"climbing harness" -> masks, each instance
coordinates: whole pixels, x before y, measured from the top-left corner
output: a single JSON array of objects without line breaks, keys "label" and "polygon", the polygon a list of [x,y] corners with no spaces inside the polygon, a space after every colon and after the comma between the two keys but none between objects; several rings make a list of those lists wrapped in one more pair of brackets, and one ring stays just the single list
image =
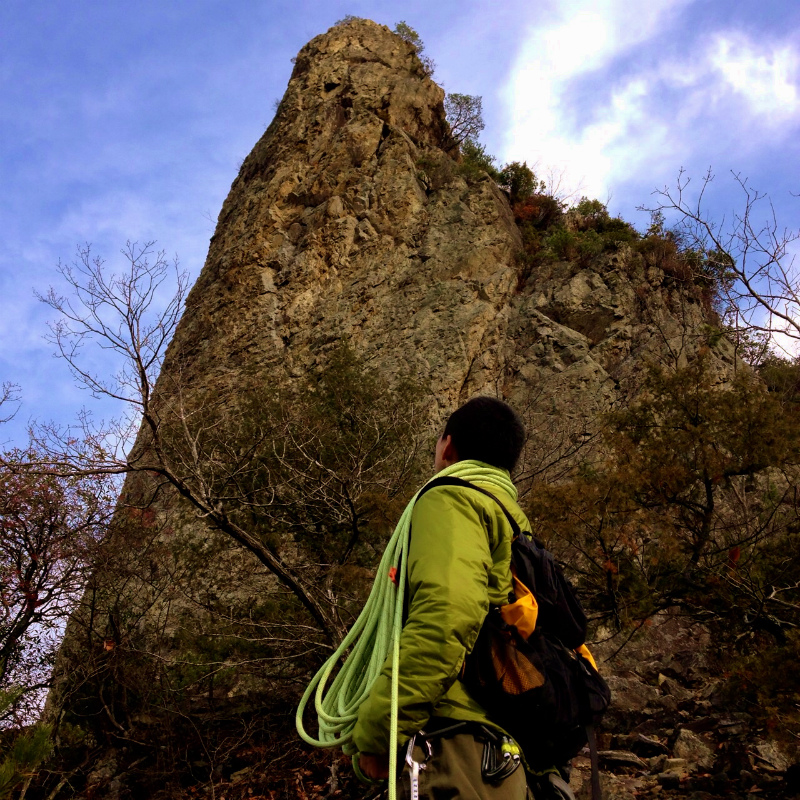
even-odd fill
[{"label": "climbing harness", "polygon": [[[358,716],[358,710],[381,671],[389,652],[392,656],[390,741],[389,752],[389,800],[396,800],[399,648],[402,626],[411,518],[418,491],[404,510],[381,559],[373,585],[363,610],[339,646],[310,682],[299,704],[295,719],[298,734],[309,745],[324,748],[340,746],[345,754],[353,756],[354,770],[360,779],[367,780],[359,768],[356,749],[352,742],[352,732]],[[477,461],[464,460],[443,469],[431,480],[451,476],[470,482],[479,482],[501,489],[516,500],[517,492],[507,473]],[[303,714],[313,693],[319,725],[318,739],[306,733],[303,723]],[[349,653],[327,691],[326,687],[337,665],[349,649]]]}]

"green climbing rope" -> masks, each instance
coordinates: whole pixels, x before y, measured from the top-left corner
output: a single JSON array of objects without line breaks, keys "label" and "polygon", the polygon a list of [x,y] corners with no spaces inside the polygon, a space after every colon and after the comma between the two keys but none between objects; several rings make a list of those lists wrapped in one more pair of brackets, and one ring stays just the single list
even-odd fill
[{"label": "green climbing rope", "polygon": [[[399,654],[411,517],[416,499],[416,493],[403,512],[383,555],[370,593],[362,612],[337,649],[316,674],[306,689],[298,707],[295,720],[298,733],[305,742],[320,748],[341,747],[344,753],[353,756],[353,766],[359,778],[364,779],[358,767],[357,752],[352,743],[352,733],[361,703],[366,699],[372,685],[380,673],[390,652],[392,660],[389,786],[389,800],[396,799]],[[468,481],[491,485],[501,489],[516,499],[517,491],[506,472],[477,461],[465,460],[443,469],[435,477],[453,476]],[[313,693],[319,726],[318,738],[308,735],[303,724],[303,715]],[[348,650],[348,654],[326,693],[326,687],[337,665]]]}]

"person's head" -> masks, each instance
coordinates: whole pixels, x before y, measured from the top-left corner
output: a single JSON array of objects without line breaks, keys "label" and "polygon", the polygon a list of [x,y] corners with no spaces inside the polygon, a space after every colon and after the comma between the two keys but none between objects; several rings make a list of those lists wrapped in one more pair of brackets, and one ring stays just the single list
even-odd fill
[{"label": "person's head", "polygon": [[492,397],[480,396],[472,399],[452,413],[437,444],[435,460],[435,472],[439,471],[445,467],[462,460],[476,460],[511,471],[518,461],[525,439],[524,425],[515,411],[503,401]]}]

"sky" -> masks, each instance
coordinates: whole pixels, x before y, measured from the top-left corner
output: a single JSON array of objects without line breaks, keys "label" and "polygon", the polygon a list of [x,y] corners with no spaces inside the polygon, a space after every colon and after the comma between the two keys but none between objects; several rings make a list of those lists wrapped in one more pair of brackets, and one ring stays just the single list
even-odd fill
[{"label": "sky", "polygon": [[[721,221],[742,206],[732,170],[771,196],[779,222],[790,228],[797,225],[800,182],[800,7],[794,0],[570,0],[482,2],[466,0],[383,2],[212,0],[47,0],[8,0],[0,6],[0,355],[0,380],[18,384],[21,398],[15,418],[0,428],[0,444],[23,444],[29,420],[68,422],[94,401],[77,386],[45,337],[53,312],[35,298],[52,286],[63,291],[56,266],[74,260],[76,247],[87,243],[112,269],[123,264],[120,251],[128,241],[154,241],[194,277],[200,272],[219,209],[243,160],[268,125],[290,76],[293,56],[308,41],[348,13],[392,26],[402,19],[418,31],[437,67],[433,77],[448,91],[482,95],[486,126],[481,140],[500,162],[523,160],[560,185],[562,193],[601,198],[613,212],[645,228],[654,189],[674,184],[681,167],[696,185],[710,167],[716,177],[708,196],[709,209]],[[114,414],[108,403],[95,413]]]}]

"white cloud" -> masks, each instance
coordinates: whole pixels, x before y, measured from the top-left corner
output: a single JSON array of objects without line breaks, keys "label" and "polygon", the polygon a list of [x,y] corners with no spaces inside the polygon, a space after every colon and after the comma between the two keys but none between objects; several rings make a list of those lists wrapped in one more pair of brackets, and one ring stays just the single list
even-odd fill
[{"label": "white cloud", "polygon": [[713,159],[725,147],[740,154],[793,132],[790,122],[800,123],[800,54],[792,43],[756,39],[735,31],[694,31],[679,28],[680,13],[692,0],[650,2],[642,18],[637,8],[637,26],[630,25],[630,4],[622,0],[573,0],[559,5],[563,15],[530,31],[518,55],[504,93],[509,117],[504,158],[538,164],[540,171],[565,170],[569,181],[589,195],[604,199],[619,183],[644,172],[661,181],[665,165],[671,173],[694,158]]},{"label": "white cloud", "polygon": [[640,99],[647,89],[641,80],[634,80],[614,91],[606,115],[580,130],[571,129],[565,93],[571,80],[605,67],[625,52],[647,40],[668,26],[670,18],[691,0],[656,0],[637,10],[637,25],[630,25],[630,4],[621,0],[571,0],[558,6],[563,15],[549,25],[539,26],[532,30],[514,65],[506,94],[506,103],[510,110],[510,122],[506,158],[524,159],[566,170],[573,180],[579,180],[590,193],[601,195],[613,166],[610,145],[622,137],[640,112]]},{"label": "white cloud", "polygon": [[752,113],[761,116],[765,124],[782,124],[786,118],[796,117],[800,112],[800,56],[796,48],[787,43],[753,42],[740,33],[718,35],[712,47],[709,62],[729,88],[740,94],[744,98]]}]

